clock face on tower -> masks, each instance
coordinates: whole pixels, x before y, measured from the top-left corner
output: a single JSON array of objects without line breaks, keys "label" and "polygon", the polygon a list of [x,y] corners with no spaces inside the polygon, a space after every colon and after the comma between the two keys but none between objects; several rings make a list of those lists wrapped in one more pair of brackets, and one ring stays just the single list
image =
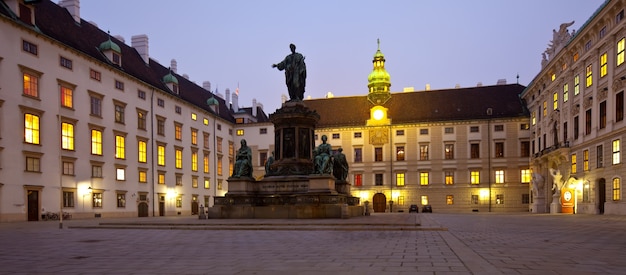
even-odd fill
[{"label": "clock face on tower", "polygon": [[563,195],[564,196],[564,200],[569,202],[572,198],[572,193],[570,191],[566,191]]}]

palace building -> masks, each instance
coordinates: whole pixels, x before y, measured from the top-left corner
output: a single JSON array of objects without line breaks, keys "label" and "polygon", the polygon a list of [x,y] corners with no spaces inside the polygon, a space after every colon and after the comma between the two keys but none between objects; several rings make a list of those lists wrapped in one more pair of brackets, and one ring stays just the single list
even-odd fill
[{"label": "palace building", "polygon": [[623,199],[622,189],[626,167],[622,156],[626,134],[626,122],[624,118],[624,92],[626,81],[625,47],[626,43],[626,21],[624,15],[625,0],[608,0],[603,3],[582,26],[578,31],[568,29],[574,22],[566,22],[553,32],[553,39],[541,62],[542,69],[523,92],[522,97],[526,102],[531,115],[531,167],[534,179],[532,212],[608,214],[626,214],[626,203]]}]

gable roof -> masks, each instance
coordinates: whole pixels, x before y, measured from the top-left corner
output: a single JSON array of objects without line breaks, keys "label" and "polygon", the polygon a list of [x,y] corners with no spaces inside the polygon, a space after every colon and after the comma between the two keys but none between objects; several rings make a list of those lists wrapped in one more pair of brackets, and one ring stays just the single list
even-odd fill
[{"label": "gable roof", "polygon": [[[526,88],[518,84],[510,84],[508,85],[501,85],[439,90],[412,92],[392,93],[391,98],[384,106],[388,109],[388,117],[392,120],[392,124],[416,123],[467,120],[476,119],[529,117],[529,114],[518,95]],[[323,99],[305,100],[304,103],[311,109],[316,111],[321,117],[317,127],[350,126],[363,126],[370,117],[370,108],[374,106],[368,101],[367,96],[338,97]],[[487,108],[492,108],[492,115],[487,114]]]}]

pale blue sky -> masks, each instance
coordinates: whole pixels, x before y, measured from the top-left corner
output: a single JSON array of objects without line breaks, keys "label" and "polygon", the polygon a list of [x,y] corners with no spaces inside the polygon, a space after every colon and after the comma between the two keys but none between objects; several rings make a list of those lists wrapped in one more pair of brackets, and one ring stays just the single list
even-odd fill
[{"label": "pale blue sky", "polygon": [[401,92],[405,86],[421,90],[429,83],[432,89],[452,88],[457,84],[463,87],[475,86],[479,82],[491,86],[504,77],[510,83],[515,83],[517,73],[521,85],[528,85],[540,70],[541,55],[552,38],[552,30],[557,29],[561,23],[575,21],[571,29],[578,30],[605,0],[400,0],[382,1],[378,0],[252,1],[235,0],[229,1],[195,0],[178,1],[152,0],[81,0],[81,18],[95,22],[101,29],[124,37],[128,45],[132,35],[148,34],[150,56],[168,68],[171,59],[177,59],[179,75],[186,74],[199,85],[204,81],[211,81],[213,92],[217,86],[222,94],[227,87],[233,93],[239,84],[239,106],[250,107],[254,98],[264,105],[266,113],[273,113],[280,105],[280,96],[287,93],[283,73],[270,67],[290,53],[288,45],[293,42],[306,59],[308,77],[305,97],[322,98],[329,91],[336,96],[367,95],[367,77],[372,69],[372,59],[377,47],[376,40],[380,38],[380,47],[386,59],[386,69],[391,74],[392,91]]}]

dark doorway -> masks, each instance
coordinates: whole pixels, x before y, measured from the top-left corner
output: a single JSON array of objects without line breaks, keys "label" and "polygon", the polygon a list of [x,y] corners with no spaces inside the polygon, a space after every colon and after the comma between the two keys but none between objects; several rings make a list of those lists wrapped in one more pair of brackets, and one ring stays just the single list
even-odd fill
[{"label": "dark doorway", "polygon": [[145,202],[140,202],[138,205],[138,217],[148,217],[149,215],[149,208],[147,203]]},{"label": "dark doorway", "polygon": [[197,201],[192,201],[191,206],[191,214],[193,215],[197,215],[199,211],[199,206]]},{"label": "dark doorway", "polygon": [[598,181],[598,206],[599,214],[604,214],[605,208],[604,210],[604,206],[606,201],[606,186],[605,179],[603,178]]},{"label": "dark doorway", "polygon": [[160,201],[159,204],[159,216],[165,216],[165,203],[164,201]]},{"label": "dark doorway", "polygon": [[28,210],[27,208],[28,214],[28,221],[38,221],[39,219],[39,191],[33,190],[27,190],[28,194],[28,199],[27,197],[28,202],[27,204]]},{"label": "dark doorway", "polygon": [[378,193],[374,195],[373,200],[373,206],[374,212],[385,212],[386,206],[386,197],[385,195],[381,193]]}]

